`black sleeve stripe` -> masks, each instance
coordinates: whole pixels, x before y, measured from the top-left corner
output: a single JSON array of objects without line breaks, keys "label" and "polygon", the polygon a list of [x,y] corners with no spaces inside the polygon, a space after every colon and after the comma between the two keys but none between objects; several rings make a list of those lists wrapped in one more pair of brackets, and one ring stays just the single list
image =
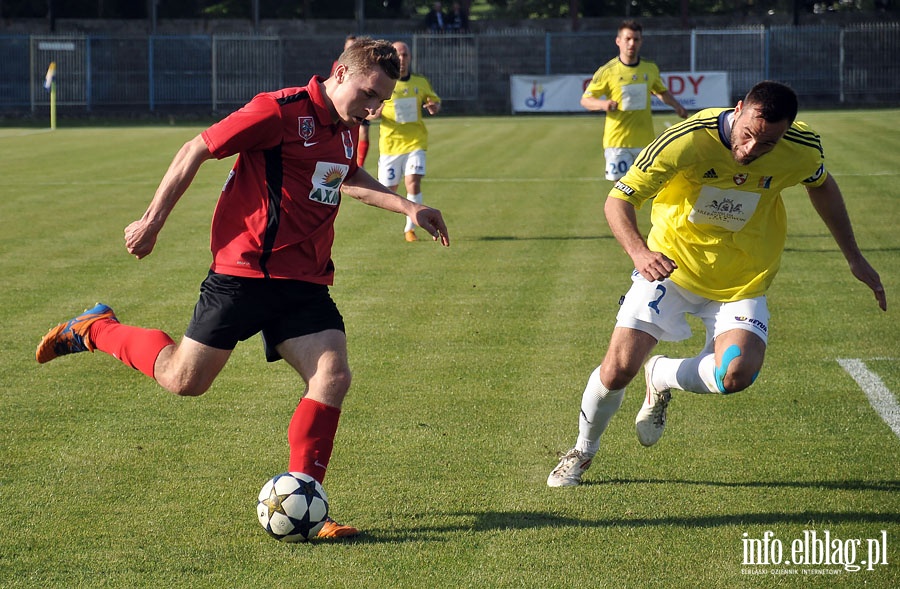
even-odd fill
[{"label": "black sleeve stripe", "polygon": [[790,127],[786,134],[790,135],[806,137],[818,140],[820,136],[814,132],[810,131],[803,131],[794,127]]},{"label": "black sleeve stripe", "polygon": [[710,129],[716,129],[718,124],[717,116],[713,117],[693,120],[671,127],[665,131],[658,137],[643,151],[633,165],[645,172],[658,155],[662,149],[677,139],[683,136],[699,130]]},{"label": "black sleeve stripe", "polygon": [[812,132],[808,132],[800,131],[794,128],[790,128],[785,134],[784,139],[791,142],[816,149],[820,154],[820,156],[824,157],[824,153],[819,135]]},{"label": "black sleeve stripe", "polygon": [[785,136],[784,139],[791,142],[808,147],[815,149],[820,153],[820,156],[824,156],[824,152],[820,142],[814,142],[799,140],[796,138]]},{"label": "black sleeve stripe", "polygon": [[305,90],[292,95],[282,97],[277,99],[277,103],[282,106],[295,102],[309,98],[309,93]]}]

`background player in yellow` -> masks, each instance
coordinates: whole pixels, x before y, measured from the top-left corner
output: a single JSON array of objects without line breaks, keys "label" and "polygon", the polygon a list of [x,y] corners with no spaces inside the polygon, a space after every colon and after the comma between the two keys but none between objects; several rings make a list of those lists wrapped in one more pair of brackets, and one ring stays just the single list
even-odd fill
[{"label": "background player in yellow", "polygon": [[[622,180],[617,181],[606,200],[605,213],[614,236],[633,261],[632,285],[623,300],[605,357],[589,378],[581,400],[578,439],[547,478],[549,487],[577,486],[598,450],[600,437],[622,401],[625,390],[659,340],[680,341],[692,335],[685,314],[701,318],[706,330],[706,345],[696,357],[680,359],[654,356],[644,366],[646,397],[635,421],[639,441],[647,447],[657,443],[663,432],[672,389],[701,393],[731,394],[751,386],[763,365],[769,327],[766,292],[778,270],[786,236],[786,214],[781,194],[784,189],[802,183],[814,208],[829,229],[855,277],[872,289],[880,309],[886,310],[886,295],[878,274],[859,251],[838,183],[826,172],[820,138],[805,123],[795,121],[798,101],[793,90],[783,84],[768,81],[757,84],[734,109],[707,109],[665,131],[642,152]],[[651,229],[647,241],[640,235],[635,210],[652,198]]]},{"label": "background player in yellow", "polygon": [[[422,204],[421,181],[426,172],[426,157],[428,134],[423,117],[423,110],[430,115],[436,115],[440,110],[440,98],[434,91],[425,77],[410,72],[411,55],[408,45],[402,42],[394,42],[394,46],[400,58],[401,76],[390,99],[386,101],[376,115],[381,117],[379,144],[378,178],[381,183],[396,192],[401,178],[405,178],[406,198],[414,202]],[[403,232],[407,241],[417,241],[412,220],[408,218]]]},{"label": "background player in yellow", "polygon": [[676,113],[683,118],[689,116],[687,112],[668,91],[660,76],[659,70],[654,62],[641,58],[640,51],[642,44],[642,26],[634,20],[627,20],[620,25],[616,39],[619,54],[597,70],[581,99],[581,105],[589,111],[606,111],[603,141],[607,180],[615,181],[622,177],[639,152],[655,138],[651,107],[651,94],[655,95],[666,104],[674,108]]}]

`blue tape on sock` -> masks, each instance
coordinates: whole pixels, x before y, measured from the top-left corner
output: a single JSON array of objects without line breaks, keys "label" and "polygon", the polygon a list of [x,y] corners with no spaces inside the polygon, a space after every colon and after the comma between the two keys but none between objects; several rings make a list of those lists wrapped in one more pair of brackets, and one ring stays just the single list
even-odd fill
[{"label": "blue tape on sock", "polygon": [[739,347],[733,344],[727,348],[723,354],[721,366],[716,366],[715,373],[716,384],[721,394],[728,394],[724,384],[724,377],[727,371],[728,366],[733,360],[741,355],[741,351]]}]

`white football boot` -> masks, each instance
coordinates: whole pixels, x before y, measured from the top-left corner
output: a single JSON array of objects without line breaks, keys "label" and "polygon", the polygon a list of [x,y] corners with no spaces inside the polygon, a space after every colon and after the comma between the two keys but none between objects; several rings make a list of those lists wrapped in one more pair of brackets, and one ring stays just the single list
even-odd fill
[{"label": "white football boot", "polygon": [[563,455],[559,463],[550,474],[547,480],[548,487],[564,487],[581,485],[582,474],[590,467],[593,457],[573,448]]},{"label": "white football boot", "polygon": [[654,445],[661,437],[665,428],[667,407],[671,399],[670,389],[657,390],[652,383],[652,373],[657,360],[665,356],[658,355],[650,358],[645,365],[646,396],[643,404],[635,419],[635,424],[638,438],[641,444],[648,447]]}]

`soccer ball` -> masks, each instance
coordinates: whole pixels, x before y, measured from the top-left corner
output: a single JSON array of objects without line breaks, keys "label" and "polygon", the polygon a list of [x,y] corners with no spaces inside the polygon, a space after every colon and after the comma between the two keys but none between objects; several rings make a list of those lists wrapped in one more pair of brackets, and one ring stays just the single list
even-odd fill
[{"label": "soccer ball", "polygon": [[324,525],[328,512],[328,501],[327,496],[321,484],[309,475],[297,472],[286,472],[277,475],[264,484],[258,496],[257,513],[260,524],[275,539],[285,542],[303,542],[315,537]]}]

